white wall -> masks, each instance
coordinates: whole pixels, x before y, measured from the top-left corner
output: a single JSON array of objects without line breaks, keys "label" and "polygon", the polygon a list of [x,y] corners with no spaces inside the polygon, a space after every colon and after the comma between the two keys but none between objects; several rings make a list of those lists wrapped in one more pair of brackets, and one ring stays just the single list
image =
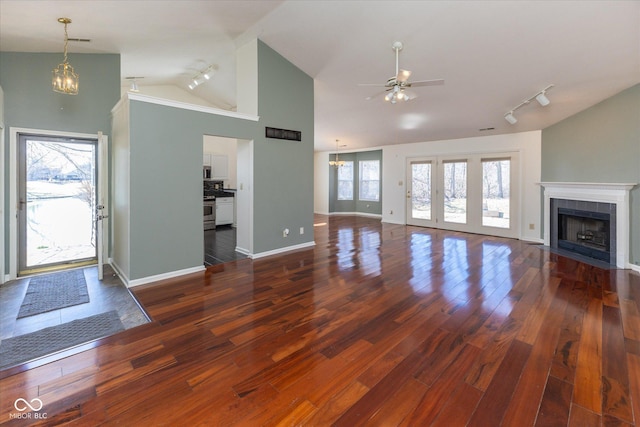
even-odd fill
[{"label": "white wall", "polygon": [[323,214],[329,214],[329,164],[328,166],[330,152],[314,152],[314,213]]},{"label": "white wall", "polygon": [[224,188],[237,188],[237,159],[238,143],[237,139],[207,135],[204,135],[203,140],[203,152],[206,153],[221,155],[226,155],[228,159],[228,179],[224,179]]},{"label": "white wall", "polygon": [[[382,189],[382,222],[406,224],[406,166],[407,158],[501,152],[518,152],[520,164],[520,227],[519,239],[542,243],[541,224],[542,197],[539,183],[541,179],[541,130],[521,133],[415,143],[370,148],[374,149],[383,148]],[[329,182],[327,165],[330,152],[315,152],[315,189],[314,212],[319,213],[328,213]],[[533,223],[533,229],[528,228]]]},{"label": "white wall", "polygon": [[125,281],[129,281],[130,273],[130,219],[129,215],[130,209],[130,144],[129,117],[129,102],[128,98],[123,98],[112,111],[112,182],[111,186],[112,192],[112,234],[111,238],[112,246],[112,264]]},{"label": "white wall", "polygon": [[[197,96],[196,92],[192,93],[177,86],[167,85],[149,85],[151,86],[143,85],[144,86],[139,85],[139,94],[164,99],[182,102],[190,104],[211,107],[225,109],[222,107],[208,102]],[[124,97],[125,94],[129,92],[130,86],[121,86],[121,97]]]}]

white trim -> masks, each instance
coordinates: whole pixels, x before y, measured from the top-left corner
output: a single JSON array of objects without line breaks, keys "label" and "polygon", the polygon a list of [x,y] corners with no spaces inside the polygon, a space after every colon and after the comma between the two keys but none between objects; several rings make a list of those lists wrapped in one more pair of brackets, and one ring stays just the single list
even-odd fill
[{"label": "white trim", "polygon": [[198,266],[194,267],[155,275],[132,280],[126,279],[122,275],[121,278],[127,287],[129,288],[173,278],[185,275],[201,272],[205,270],[205,266]]},{"label": "white trim", "polygon": [[261,258],[273,255],[281,254],[283,253],[315,246],[315,241],[313,241],[304,243],[276,249],[255,254],[248,254],[249,258],[256,259]]},{"label": "white trim", "polygon": [[544,240],[540,238],[524,237],[520,236],[519,240],[530,243],[540,244],[544,244]]},{"label": "white trim", "polygon": [[630,269],[639,273],[640,273],[640,265],[632,264],[630,263],[628,264]]},{"label": "white trim", "polygon": [[394,224],[399,225],[412,226],[410,225],[400,221],[396,221],[390,220],[386,219],[388,220],[381,220],[382,223]]},{"label": "white trim", "polygon": [[359,212],[331,212],[327,215],[332,216],[358,216],[383,219],[381,214],[375,214]]},{"label": "white trim", "polygon": [[221,109],[213,107],[204,106],[178,101],[154,97],[148,95],[136,94],[127,92],[113,108],[111,112],[117,109],[124,100],[132,100],[171,107],[187,110],[195,111],[210,114],[252,121],[259,121],[260,117],[258,116]]},{"label": "white trim", "polygon": [[629,192],[637,183],[591,183],[569,182],[542,182],[538,184],[544,187],[544,244],[550,247],[550,199],[562,199],[593,202],[610,203],[616,205],[616,268],[630,268],[629,257],[629,248],[630,234],[629,221],[630,213]]},{"label": "white trim", "polygon": [[10,235],[9,248],[9,270],[7,274],[10,280],[17,278],[18,262],[18,233],[17,210],[17,194],[18,190],[17,185],[18,175],[17,166],[18,138],[18,134],[26,134],[84,139],[98,139],[98,134],[91,134],[71,132],[15,127],[10,127],[9,132],[10,136],[9,157],[9,228]]}]

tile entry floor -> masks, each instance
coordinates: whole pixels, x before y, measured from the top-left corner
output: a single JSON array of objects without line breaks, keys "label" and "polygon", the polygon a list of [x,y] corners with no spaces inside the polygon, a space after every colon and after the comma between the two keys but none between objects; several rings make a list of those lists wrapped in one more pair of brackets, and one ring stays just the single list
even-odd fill
[{"label": "tile entry floor", "polygon": [[83,268],[89,294],[90,302],[47,312],[32,316],[16,319],[20,307],[23,301],[31,277],[20,278],[4,284],[0,287],[0,340],[33,332],[52,326],[56,326],[77,319],[83,318],[113,310],[117,311],[126,330],[127,329],[149,322],[147,315],[143,312],[129,291],[115,274],[110,266],[104,265],[104,279],[100,282],[97,277],[97,266]]}]

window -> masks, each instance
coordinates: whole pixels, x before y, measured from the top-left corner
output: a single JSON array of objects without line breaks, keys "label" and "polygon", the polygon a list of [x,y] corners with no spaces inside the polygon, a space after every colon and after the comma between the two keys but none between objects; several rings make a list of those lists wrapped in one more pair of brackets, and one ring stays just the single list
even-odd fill
[{"label": "window", "polygon": [[344,164],[337,168],[338,182],[338,191],[337,200],[353,200],[354,196],[353,195],[354,189],[353,185],[354,173],[353,174],[354,162],[352,161],[344,161]]},{"label": "window", "polygon": [[483,173],[482,225],[487,226],[505,228],[510,228],[510,222],[509,218],[510,212],[510,159],[482,159]]},{"label": "window", "polygon": [[444,221],[466,224],[467,220],[467,161],[447,161],[443,162],[444,170]]},{"label": "window", "polygon": [[364,201],[373,201],[378,202],[380,199],[380,162],[377,160],[359,161],[359,200]]}]

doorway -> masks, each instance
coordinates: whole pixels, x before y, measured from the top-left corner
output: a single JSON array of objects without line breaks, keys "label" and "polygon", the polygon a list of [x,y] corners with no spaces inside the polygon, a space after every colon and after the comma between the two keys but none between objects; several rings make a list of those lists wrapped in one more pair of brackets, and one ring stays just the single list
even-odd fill
[{"label": "doorway", "polygon": [[19,134],[18,142],[18,276],[28,274],[95,263],[97,259],[97,232],[96,225],[97,139],[82,139],[66,137]]},{"label": "doorway", "polygon": [[517,238],[519,234],[519,194],[518,190],[519,174],[519,166],[518,153],[489,153],[431,157],[411,158],[407,159],[407,176],[406,221],[408,225],[414,225],[505,237]]}]

